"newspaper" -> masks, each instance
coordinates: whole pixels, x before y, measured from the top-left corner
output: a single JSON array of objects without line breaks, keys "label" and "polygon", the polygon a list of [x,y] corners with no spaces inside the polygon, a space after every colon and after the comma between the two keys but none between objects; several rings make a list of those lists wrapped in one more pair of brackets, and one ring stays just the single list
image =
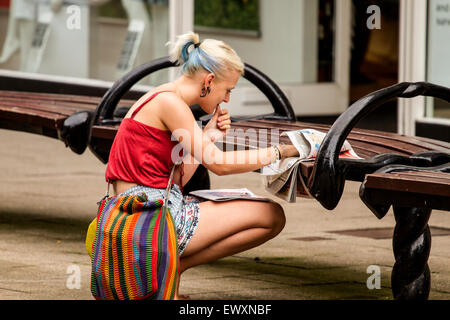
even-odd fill
[{"label": "newspaper", "polygon": [[271,199],[256,195],[247,188],[242,188],[240,189],[215,189],[209,190],[211,189],[199,190],[192,191],[188,194],[198,197],[209,200],[215,201],[219,201],[240,200],[238,199],[245,200],[268,201]]},{"label": "newspaper", "polygon": [[[311,197],[301,174],[299,166],[301,162],[308,161],[313,161],[316,157],[321,144],[326,134],[314,129],[301,129],[303,130],[286,131],[280,135],[287,135],[293,144],[299,152],[299,156],[282,159],[264,167],[260,171],[266,191],[288,202],[296,202],[296,196]],[[340,157],[344,158],[361,159],[354,151],[347,139],[343,145],[341,150]]]}]

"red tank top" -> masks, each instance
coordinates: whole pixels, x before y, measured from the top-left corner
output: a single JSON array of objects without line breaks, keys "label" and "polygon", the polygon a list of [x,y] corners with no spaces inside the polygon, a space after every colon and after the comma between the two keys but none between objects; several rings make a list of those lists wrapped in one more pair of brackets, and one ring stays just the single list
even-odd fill
[{"label": "red tank top", "polygon": [[[170,91],[161,91],[153,94],[134,110],[130,118],[124,118],[119,128],[111,148],[105,176],[107,182],[111,182],[115,180],[120,180],[156,188],[166,188],[168,184],[170,173],[174,163],[171,158],[172,148],[179,143],[175,140],[171,140],[171,132],[147,125],[133,119],[137,112],[149,101],[160,93]],[[181,174],[180,181],[183,174],[183,163],[181,163]]]}]

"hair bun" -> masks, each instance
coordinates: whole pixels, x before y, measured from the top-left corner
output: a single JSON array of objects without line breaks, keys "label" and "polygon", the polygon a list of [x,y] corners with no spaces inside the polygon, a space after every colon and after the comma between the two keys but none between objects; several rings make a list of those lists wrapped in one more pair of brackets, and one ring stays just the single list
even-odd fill
[{"label": "hair bun", "polygon": [[[244,64],[236,53],[232,48],[222,41],[211,39],[205,39],[201,43],[198,34],[191,32],[178,36],[177,40],[174,44],[170,53],[171,60],[175,62],[182,67],[181,70],[183,74],[191,75],[200,70],[205,70],[214,74],[218,79],[222,79],[225,77],[225,73],[230,69],[238,71],[242,75],[244,71]],[[201,46],[201,50],[194,50]]]},{"label": "hair bun", "polygon": [[173,44],[173,47],[171,51],[171,57],[173,61],[177,61],[180,65],[181,64],[187,61],[189,57],[189,47],[196,44],[200,42],[199,39],[199,35],[195,33],[191,32],[184,34],[177,37],[177,41]]}]

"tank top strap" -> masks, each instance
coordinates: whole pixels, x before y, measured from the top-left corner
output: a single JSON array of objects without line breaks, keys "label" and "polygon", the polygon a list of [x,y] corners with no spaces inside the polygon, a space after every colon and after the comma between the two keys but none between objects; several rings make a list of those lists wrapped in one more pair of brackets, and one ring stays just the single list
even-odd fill
[{"label": "tank top strap", "polygon": [[159,91],[154,93],[149,97],[142,102],[133,112],[131,116],[131,119],[133,119],[136,114],[144,105],[150,101],[156,96],[161,93],[166,92],[173,92],[168,90],[167,90],[165,91]]}]

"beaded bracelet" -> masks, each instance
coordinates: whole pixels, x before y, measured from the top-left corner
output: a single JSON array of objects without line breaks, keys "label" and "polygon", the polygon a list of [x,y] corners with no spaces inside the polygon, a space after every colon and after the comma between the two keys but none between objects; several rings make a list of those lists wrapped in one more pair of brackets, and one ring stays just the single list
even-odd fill
[{"label": "beaded bracelet", "polygon": [[275,161],[272,162],[274,162],[280,160],[281,160],[281,154],[278,146],[273,145],[272,147],[274,148],[276,156]]}]

